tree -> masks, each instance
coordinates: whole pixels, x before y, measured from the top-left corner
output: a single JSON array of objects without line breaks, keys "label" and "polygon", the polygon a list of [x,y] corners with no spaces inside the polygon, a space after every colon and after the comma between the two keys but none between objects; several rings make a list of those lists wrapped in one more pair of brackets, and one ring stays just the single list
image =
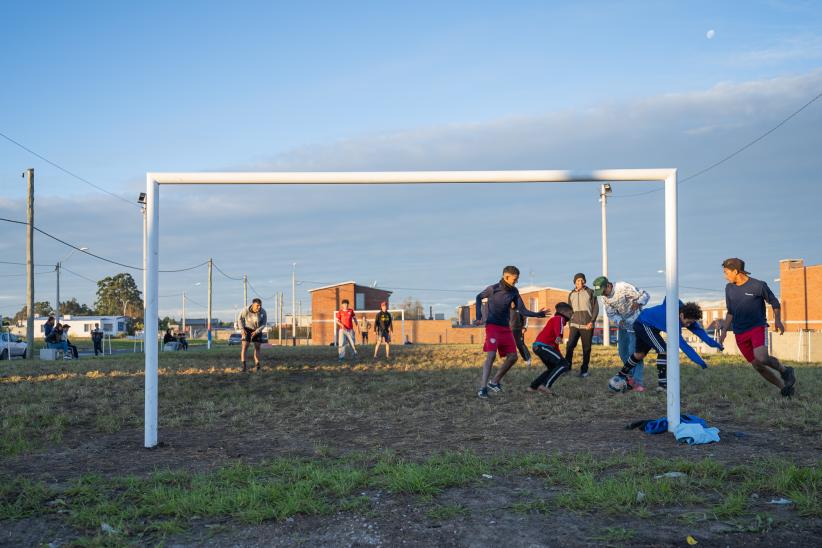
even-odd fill
[{"label": "tree", "polygon": [[101,315],[123,315],[133,319],[142,319],[143,313],[143,301],[141,295],[132,276],[127,273],[120,273],[112,277],[107,277],[97,282],[98,286],[97,295],[95,306],[97,313]]},{"label": "tree", "polygon": [[425,319],[425,312],[422,303],[418,300],[409,297],[401,304],[401,308],[405,311],[405,318],[411,320]]},{"label": "tree", "polygon": [[[35,316],[42,316],[46,317],[51,315],[55,312],[48,301],[34,302],[34,310]],[[27,318],[27,305],[24,305],[21,310],[14,315],[15,322],[25,321]]]},{"label": "tree", "polygon": [[80,304],[76,298],[73,298],[69,300],[61,303],[60,308],[61,315],[70,315],[85,316],[94,315],[94,310],[85,304]]}]

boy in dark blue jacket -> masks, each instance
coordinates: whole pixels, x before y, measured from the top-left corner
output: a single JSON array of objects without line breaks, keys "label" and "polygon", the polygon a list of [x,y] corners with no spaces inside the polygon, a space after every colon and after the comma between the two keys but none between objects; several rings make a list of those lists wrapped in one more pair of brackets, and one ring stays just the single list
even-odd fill
[{"label": "boy in dark blue jacket", "polygon": [[[667,348],[665,340],[660,336],[663,330],[671,337],[671,333],[666,328],[666,301],[660,305],[644,309],[634,323],[636,342],[635,352],[628,358],[618,375],[626,379],[629,387],[633,388],[633,381],[631,376],[634,368],[643,360],[650,350],[657,350],[658,390],[667,390]],[[693,302],[685,303],[679,301],[679,342],[681,351],[695,363],[704,368],[708,367],[706,363],[684,339],[681,333],[681,328],[687,328],[709,346],[723,350],[722,345],[710,337],[698,322],[702,317],[702,311],[698,304]]]},{"label": "boy in dark blue jacket", "polygon": [[[486,288],[476,298],[476,326],[485,323],[486,327],[485,342],[482,350],[486,353],[478,397],[484,399],[488,398],[488,389],[498,392],[502,391],[501,380],[517,360],[517,346],[509,322],[512,304],[517,312],[527,317],[546,317],[545,307],[536,313],[527,309],[516,287],[520,272],[516,266],[506,266],[503,271],[502,278],[499,282]],[[489,382],[490,372],[497,353],[505,359],[493,380]],[[487,317],[483,320],[482,303],[487,298]]]}]

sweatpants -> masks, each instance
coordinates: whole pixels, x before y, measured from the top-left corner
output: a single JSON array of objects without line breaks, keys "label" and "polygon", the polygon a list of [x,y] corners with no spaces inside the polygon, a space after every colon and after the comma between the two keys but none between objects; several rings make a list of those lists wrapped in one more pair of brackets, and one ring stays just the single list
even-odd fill
[{"label": "sweatpants", "polygon": [[352,329],[338,329],[338,355],[341,360],[346,357],[346,350],[349,345],[354,356],[357,354],[355,342],[355,335],[353,327]]},{"label": "sweatpants", "polygon": [[527,362],[531,360],[531,356],[526,343],[525,344],[523,332],[521,329],[511,329],[519,352],[523,360]]},{"label": "sweatpants", "polygon": [[[655,350],[657,354],[656,362],[659,386],[663,388],[667,386],[667,346],[666,342],[661,335],[661,331],[651,326],[643,324],[637,320],[634,325],[634,330],[636,339],[635,346],[635,352],[646,355],[651,350]],[[633,370],[643,362],[634,360],[633,355],[625,363],[622,372],[630,376],[633,376]]]},{"label": "sweatpants", "polygon": [[543,362],[547,370],[537,377],[530,385],[532,389],[536,389],[541,385],[550,388],[560,376],[570,370],[570,366],[558,351],[551,347],[540,343],[535,343],[532,348],[534,352]]},{"label": "sweatpants", "polygon": [[571,368],[573,361],[573,357],[574,349],[581,338],[583,352],[583,356],[580,373],[585,373],[588,371],[592,345],[593,329],[581,329],[573,326],[569,328],[569,339],[566,346],[566,360]]}]

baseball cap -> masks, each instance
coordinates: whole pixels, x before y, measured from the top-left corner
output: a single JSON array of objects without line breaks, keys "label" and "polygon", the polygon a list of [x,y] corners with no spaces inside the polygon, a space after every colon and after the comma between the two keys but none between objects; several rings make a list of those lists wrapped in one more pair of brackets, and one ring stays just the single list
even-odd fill
[{"label": "baseball cap", "polygon": [[606,276],[599,276],[594,280],[593,285],[594,292],[596,296],[602,296],[607,285],[608,285],[609,281]]},{"label": "baseball cap", "polygon": [[745,270],[745,264],[744,260],[737,258],[730,258],[723,261],[722,266],[730,270],[734,270],[748,275],[751,274]]}]

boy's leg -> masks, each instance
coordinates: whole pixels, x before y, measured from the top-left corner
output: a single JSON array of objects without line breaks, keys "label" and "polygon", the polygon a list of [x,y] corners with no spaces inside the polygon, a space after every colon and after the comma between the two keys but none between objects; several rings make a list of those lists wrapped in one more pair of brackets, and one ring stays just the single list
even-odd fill
[{"label": "boy's leg", "polygon": [[566,345],[565,358],[572,367],[573,360],[573,356],[574,350],[579,340],[580,336],[580,330],[575,327],[569,327],[569,339]]},{"label": "boy's leg", "polygon": [[489,351],[485,353],[486,355],[482,368],[482,375],[481,380],[480,389],[484,389],[487,388],[488,381],[490,377],[491,369],[496,356],[496,351]]},{"label": "boy's leg", "polygon": [[253,343],[254,347],[253,354],[255,365],[259,370],[260,364],[260,359],[261,343],[259,342],[255,342]]},{"label": "boy's leg", "polygon": [[386,358],[390,358],[390,344],[389,340],[386,340],[385,345],[386,354]]},{"label": "boy's leg", "polygon": [[560,376],[570,370],[570,366],[566,360],[555,350],[551,348],[544,348],[544,357],[540,356],[549,368],[549,372],[544,387],[550,389]]},{"label": "boy's leg", "polygon": [[[644,361],[640,360],[638,364],[634,367],[633,374],[632,373],[634,380],[637,385],[644,386]],[[636,336],[634,330],[628,330],[626,334],[628,356],[632,355],[636,349]]]},{"label": "boy's leg", "polygon": [[663,389],[667,389],[667,353],[658,353],[656,361],[659,388]]},{"label": "boy's leg", "polygon": [[786,385],[783,374],[787,369],[775,358],[769,356],[767,349],[764,345],[754,349],[754,361],[752,364],[762,377],[772,384],[776,386],[782,390]]},{"label": "boy's leg", "polygon": [[374,357],[376,360],[378,353],[379,349],[382,342],[382,338],[380,334],[378,334],[377,337],[375,345]]},{"label": "boy's leg", "polygon": [[346,352],[346,347],[347,341],[345,335],[345,329],[338,329],[338,357],[341,361],[345,358]]},{"label": "boy's leg", "polygon": [[589,365],[592,346],[593,329],[584,329],[579,331],[583,350],[583,358],[580,371],[583,374],[588,372]]},{"label": "boy's leg", "polygon": [[244,338],[241,342],[241,353],[240,357],[242,365],[242,370],[245,371],[246,369],[246,356],[249,342]]},{"label": "boy's leg", "polygon": [[347,336],[349,344],[350,344],[353,355],[356,356],[357,354],[356,346],[355,333],[353,329],[347,331]]},{"label": "boy's leg", "polygon": [[502,379],[513,366],[517,359],[517,355],[516,351],[507,354],[503,363],[500,367],[497,373],[494,378],[493,384],[499,385]]},{"label": "boy's leg", "polygon": [[544,386],[552,368],[551,364],[544,347],[536,344],[533,348],[534,354],[540,359],[547,369],[533,380],[529,387],[533,390],[537,390],[539,386]]}]

